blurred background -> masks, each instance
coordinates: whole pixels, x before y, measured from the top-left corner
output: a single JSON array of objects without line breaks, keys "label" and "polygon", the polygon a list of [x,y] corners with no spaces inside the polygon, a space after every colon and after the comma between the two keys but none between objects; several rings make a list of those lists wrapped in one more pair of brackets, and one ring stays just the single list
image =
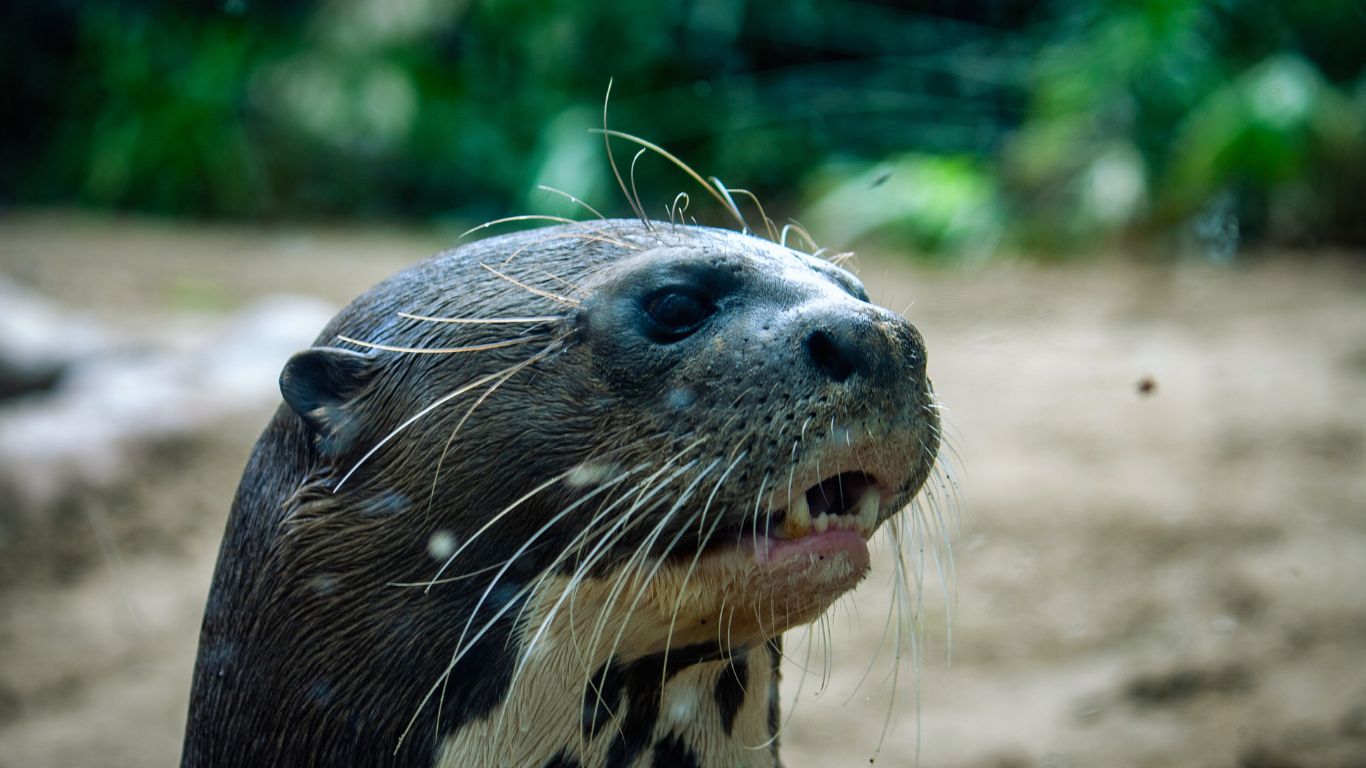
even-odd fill
[{"label": "blurred background", "polygon": [[[468,221],[560,205],[537,185],[557,186],[602,209],[624,210],[598,148],[606,83],[616,79],[611,125],[649,139],[845,243],[868,236],[952,258],[1016,245],[1056,253],[1116,237],[1151,238],[1183,229],[1230,250],[1244,243],[1311,244],[1364,242],[1360,203],[1366,191],[1366,81],[1363,77],[1363,5],[1355,0],[1080,2],[893,2],[694,0],[648,3],[436,0],[41,2],[7,3],[3,51],[9,103],[0,197],[8,205],[72,205],[203,219]],[[650,189],[676,190],[682,180],[650,159],[639,175]]]},{"label": "blurred background", "polygon": [[[142,766],[176,764],[201,607],[226,513],[251,442],[277,403],[277,371],[345,302],[385,275],[458,242],[468,226],[519,213],[585,217],[557,188],[610,215],[631,215],[603,152],[603,103],[611,81],[609,125],[663,146],[703,174],[755,193],[775,222],[799,221],[821,245],[859,252],[853,263],[876,301],[906,314],[924,332],[953,435],[952,555],[929,558],[917,658],[898,680],[865,672],[880,643],[891,588],[878,575],[832,614],[832,657],[787,670],[796,711],[784,737],[788,765],[1366,767],[1366,4],[1360,0],[1035,2],[672,0],[627,5],[599,0],[227,0],[223,2],[11,0],[0,11],[5,114],[0,143],[0,766]],[[647,213],[664,219],[681,191],[698,222],[728,225],[722,210],[665,159],[645,153],[633,173]],[[628,168],[638,147],[616,140],[616,162]]]}]

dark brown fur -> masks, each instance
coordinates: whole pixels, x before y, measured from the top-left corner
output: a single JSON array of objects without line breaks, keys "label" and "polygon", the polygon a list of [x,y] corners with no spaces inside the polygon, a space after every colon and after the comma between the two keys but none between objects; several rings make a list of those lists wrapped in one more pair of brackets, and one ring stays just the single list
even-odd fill
[{"label": "dark brown fur", "polygon": [[[510,692],[533,582],[549,569],[572,575],[577,561],[559,557],[571,548],[585,555],[607,523],[593,515],[673,456],[696,468],[656,487],[661,502],[632,507],[641,524],[625,528],[592,569],[609,577],[648,543],[649,559],[689,557],[701,547],[772,522],[756,517],[757,501],[808,449],[845,440],[858,460],[896,468],[895,502],[884,516],[907,504],[928,474],[939,441],[920,338],[906,321],[870,304],[852,276],[817,259],[731,232],[613,221],[558,227],[485,240],[435,257],[381,283],[340,313],[318,337],[318,348],[294,358],[281,379],[286,399],[257,444],[234,502],[205,614],[182,766],[431,766],[445,737],[496,712]],[[718,283],[717,326],[669,344],[642,340],[636,289],[681,265]],[[592,487],[550,480],[585,465],[623,472],[648,464],[637,476],[575,508]],[[403,317],[400,313],[447,318],[554,317],[524,324],[450,324]],[[399,348],[491,348],[435,354],[380,350],[338,341],[342,337]],[[692,483],[705,489],[676,521],[667,519],[670,503]],[[718,682],[717,702],[732,720],[744,696]],[[564,735],[563,765],[583,759],[576,731]],[[394,434],[411,417],[480,378],[486,383],[445,402]],[[746,648],[698,650],[697,660],[733,659]],[[542,484],[546,486],[477,535],[494,515]],[[446,568],[441,536],[464,548]],[[657,755],[680,755],[687,745],[664,738]],[[748,670],[767,670],[761,648],[748,654]],[[452,665],[459,638],[484,629]],[[714,513],[696,511],[711,493]]]}]

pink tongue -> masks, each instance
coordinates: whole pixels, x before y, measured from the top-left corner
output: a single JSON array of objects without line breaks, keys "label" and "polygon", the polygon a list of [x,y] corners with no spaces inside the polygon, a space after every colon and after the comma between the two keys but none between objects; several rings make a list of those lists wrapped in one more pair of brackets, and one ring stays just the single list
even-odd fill
[{"label": "pink tongue", "polygon": [[813,561],[844,554],[855,566],[867,566],[869,559],[868,543],[857,532],[841,529],[832,529],[822,533],[812,533],[799,539],[783,539],[761,536],[755,540],[755,560],[762,565],[784,565],[803,558]]}]

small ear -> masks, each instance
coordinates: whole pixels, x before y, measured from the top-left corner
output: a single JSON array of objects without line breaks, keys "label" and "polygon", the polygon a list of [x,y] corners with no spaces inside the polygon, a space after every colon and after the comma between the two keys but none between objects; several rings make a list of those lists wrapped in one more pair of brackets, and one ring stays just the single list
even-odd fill
[{"label": "small ear", "polygon": [[325,441],[324,446],[336,449],[336,443],[346,443],[343,434],[356,431],[347,424],[356,417],[345,407],[359,394],[374,375],[374,358],[361,353],[333,347],[316,347],[295,354],[286,364],[280,376],[280,388],[285,401],[293,411],[299,415],[312,431]]}]

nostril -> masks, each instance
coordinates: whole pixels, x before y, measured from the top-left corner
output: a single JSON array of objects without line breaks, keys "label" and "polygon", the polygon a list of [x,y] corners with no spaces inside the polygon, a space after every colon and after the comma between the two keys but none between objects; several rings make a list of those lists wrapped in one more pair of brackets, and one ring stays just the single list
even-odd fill
[{"label": "nostril", "polygon": [[858,351],[848,343],[844,343],[823,330],[814,330],[806,337],[806,347],[813,362],[818,369],[836,383],[841,383],[848,379],[855,370]]}]

